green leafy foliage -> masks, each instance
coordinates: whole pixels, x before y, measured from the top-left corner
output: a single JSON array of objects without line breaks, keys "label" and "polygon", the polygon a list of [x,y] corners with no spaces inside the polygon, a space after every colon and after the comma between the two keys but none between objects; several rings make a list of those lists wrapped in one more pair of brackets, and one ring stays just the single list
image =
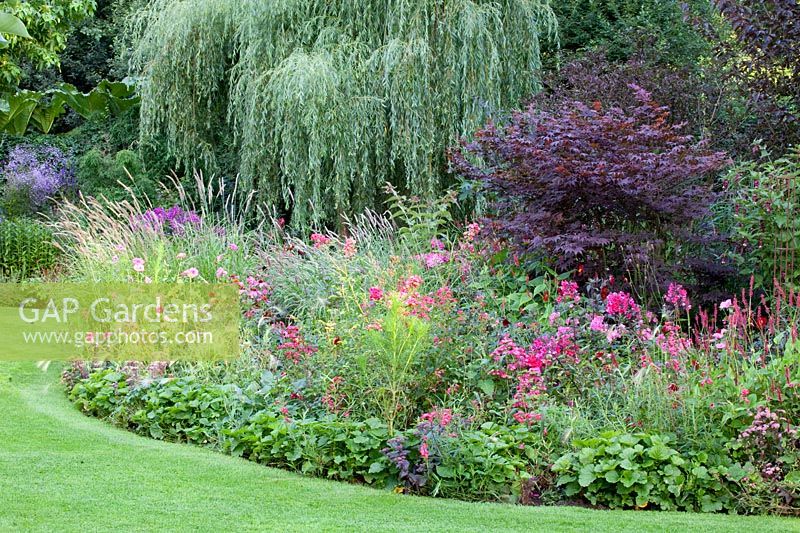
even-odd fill
[{"label": "green leafy foliage", "polygon": [[[130,368],[135,362],[119,368],[96,368],[89,372],[81,365],[65,372],[65,381],[71,385],[70,398],[83,412],[108,419],[135,432],[161,440],[184,442],[213,447],[266,465],[294,470],[310,475],[390,487],[398,484],[398,470],[385,453],[390,434],[387,424],[376,418],[357,421],[331,415],[321,418],[292,418],[265,405],[264,388],[249,387],[244,390],[230,385],[208,383],[192,377],[145,379],[138,382]],[[432,456],[424,465],[429,482],[422,493],[466,499],[515,500],[521,496],[533,466],[544,462],[541,433],[525,427],[509,428],[487,423],[479,428],[464,430],[429,441]],[[419,462],[420,433],[410,430],[401,434],[407,445],[415,450],[412,459]]]},{"label": "green leafy foliage", "polygon": [[0,87],[5,91],[14,90],[23,78],[23,67],[26,61],[38,69],[59,66],[59,53],[65,48],[68,34],[73,25],[91,16],[94,12],[97,0],[4,0],[0,7],[6,16],[13,15],[19,19],[27,30],[28,36],[21,32],[18,24],[11,27],[17,33],[7,33],[8,38],[0,52]]},{"label": "green leafy foliage", "polygon": [[45,272],[53,267],[59,254],[54,242],[54,237],[52,231],[42,223],[29,219],[17,219],[0,221],[0,275],[25,278]]},{"label": "green leafy foliage", "polygon": [[293,469],[306,474],[348,481],[357,481],[384,486],[390,475],[388,462],[381,452],[388,437],[388,429],[385,423],[373,417],[362,422],[337,419],[333,417],[320,420],[307,419],[293,420],[266,410],[256,414],[241,428],[226,432],[227,440],[225,446],[233,455],[243,455],[253,460],[267,465]]},{"label": "green leafy foliage", "polygon": [[0,130],[10,134],[20,136],[25,134],[31,125],[43,133],[49,133],[55,120],[69,108],[82,117],[89,120],[98,120],[108,116],[120,114],[139,104],[139,98],[136,94],[134,86],[126,81],[122,82],[103,81],[88,93],[82,93],[73,86],[65,83],[43,92],[21,90],[0,101]]},{"label": "green leafy foliage", "polygon": [[231,406],[235,399],[235,390],[229,386],[211,386],[189,377],[184,377],[176,380],[167,379],[152,386],[139,387],[126,400],[130,405],[126,413],[128,417],[126,421],[134,431],[159,439],[200,444],[218,443],[220,429],[230,416],[238,414],[236,408]]},{"label": "green leafy foliage", "polygon": [[731,219],[735,246],[734,258],[741,273],[748,276],[752,275],[759,287],[771,289],[775,280],[797,287],[800,282],[800,267],[798,253],[800,249],[800,170],[800,149],[795,149],[782,157],[774,160],[763,150],[761,160],[744,162],[727,173],[724,179],[729,191],[722,215]]},{"label": "green leafy foliage", "polygon": [[74,387],[69,392],[69,397],[83,412],[94,416],[107,417],[116,412],[128,389],[125,375],[117,370],[109,368],[91,373],[87,378],[76,382]]},{"label": "green leafy foliage", "polygon": [[398,234],[402,244],[410,251],[420,252],[429,250],[431,240],[442,234],[453,222],[453,217],[451,212],[456,204],[456,195],[452,190],[439,198],[424,200],[417,197],[411,198],[398,192],[393,186],[387,184],[386,191],[388,195],[387,205],[389,214],[392,220],[398,227]]},{"label": "green leafy foliage", "polygon": [[[552,444],[539,429],[518,425],[509,426],[486,422],[477,428],[457,428],[455,423],[444,427],[422,423],[412,432],[406,432],[403,442],[407,459],[412,463],[410,469],[415,470],[418,482],[409,489],[420,494],[468,500],[502,501],[532,503],[542,501],[543,492],[550,492],[554,476],[548,471],[551,460]],[[420,452],[424,443],[426,451],[424,457]]]},{"label": "green leafy foliage", "polygon": [[365,356],[357,359],[365,380],[373,387],[376,402],[391,433],[395,426],[395,421],[402,412],[409,412],[406,391],[417,379],[421,355],[426,349],[429,342],[429,324],[415,316],[407,316],[404,312],[403,303],[396,297],[387,308],[380,330],[370,330],[366,332]]},{"label": "green leafy foliage", "polygon": [[0,47],[7,46],[8,41],[2,36],[3,34],[26,38],[31,38],[23,22],[18,18],[8,13],[0,13],[0,43]]},{"label": "green leafy foliage", "polygon": [[647,43],[647,48],[664,63],[692,68],[700,56],[710,52],[710,44],[704,40],[703,35],[685,19],[684,9],[688,4],[697,15],[704,14],[706,22],[711,19],[709,3],[703,0],[692,0],[686,3],[675,0],[561,0],[552,4],[559,23],[559,41],[562,52],[572,53],[601,48],[614,60],[623,60],[631,57],[642,43]]},{"label": "green leafy foliage", "polygon": [[152,175],[146,172],[140,153],[132,150],[121,150],[112,156],[103,154],[99,149],[91,149],[77,161],[77,177],[80,190],[85,194],[96,196],[102,196],[115,201],[124,200],[130,196],[130,192],[122,188],[121,183],[131,189],[138,198],[145,198],[156,199],[158,195],[157,182]]},{"label": "green leafy foliage", "polygon": [[732,462],[724,456],[698,452],[684,456],[672,447],[672,441],[667,435],[603,433],[597,437],[574,442],[577,451],[562,455],[553,466],[553,470],[561,475],[556,482],[565,488],[566,496],[582,495],[594,504],[606,505],[612,508],[641,508],[656,507],[666,510],[691,510],[709,512],[732,508],[732,501],[725,477]]}]

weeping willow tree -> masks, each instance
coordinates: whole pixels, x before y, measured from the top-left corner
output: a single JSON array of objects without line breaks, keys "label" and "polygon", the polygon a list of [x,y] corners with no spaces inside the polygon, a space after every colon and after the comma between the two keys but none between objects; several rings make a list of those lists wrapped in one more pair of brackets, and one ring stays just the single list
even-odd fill
[{"label": "weeping willow tree", "polygon": [[133,69],[142,79],[142,136],[163,138],[170,153],[183,165],[214,171],[232,149],[241,181],[256,190],[260,201],[290,207],[294,225],[338,219],[342,214],[373,206],[382,184],[388,182],[415,195],[435,194],[444,183],[446,148],[482,124],[492,111],[519,104],[519,100],[537,90],[541,40],[553,36],[556,23],[548,0],[155,0],[130,21]]}]

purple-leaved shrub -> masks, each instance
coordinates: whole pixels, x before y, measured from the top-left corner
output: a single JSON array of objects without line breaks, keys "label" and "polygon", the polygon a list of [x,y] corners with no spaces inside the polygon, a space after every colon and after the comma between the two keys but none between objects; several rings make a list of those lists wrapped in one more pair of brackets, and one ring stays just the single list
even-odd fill
[{"label": "purple-leaved shrub", "polygon": [[695,226],[704,218],[715,197],[710,178],[730,161],[726,153],[714,151],[682,132],[683,124],[671,124],[669,108],[657,104],[646,90],[631,84],[637,106],[605,108],[598,100],[591,105],[576,101],[563,102],[553,111],[538,109],[534,103],[524,110],[513,113],[507,125],[489,124],[475,135],[475,140],[451,152],[453,168],[467,178],[484,182],[496,195],[493,211],[497,230],[524,252],[543,253],[554,259],[558,268],[565,270],[582,265],[582,274],[626,273],[632,264],[654,271],[671,270],[683,259],[673,251],[699,238]]}]

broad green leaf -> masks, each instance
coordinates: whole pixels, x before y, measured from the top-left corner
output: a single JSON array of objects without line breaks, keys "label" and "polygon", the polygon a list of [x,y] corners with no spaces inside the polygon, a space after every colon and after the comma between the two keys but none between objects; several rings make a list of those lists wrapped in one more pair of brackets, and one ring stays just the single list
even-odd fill
[{"label": "broad green leaf", "polygon": [[41,131],[46,134],[49,133],[56,118],[65,112],[65,105],[63,100],[59,95],[55,95],[51,101],[47,106],[40,105],[35,108],[32,117],[33,120]]},{"label": "broad green leaf", "polygon": [[455,473],[453,469],[449,467],[442,465],[436,466],[436,473],[441,477],[446,478],[450,478],[454,477]]},{"label": "broad green leaf", "polygon": [[480,380],[478,383],[479,388],[488,396],[492,396],[494,392],[495,388],[495,383],[491,380]]},{"label": "broad green leaf", "polygon": [[729,467],[727,473],[728,477],[734,481],[739,481],[743,479],[748,473],[742,466],[736,463]]},{"label": "broad green leaf", "polygon": [[0,13],[0,33],[7,34],[30,39],[31,38],[23,22],[15,16],[8,13]]},{"label": "broad green leaf", "polygon": [[800,470],[793,470],[785,475],[784,480],[785,484],[800,486]]},{"label": "broad green leaf", "polygon": [[652,458],[658,461],[662,461],[667,459],[678,452],[674,451],[676,450],[671,449],[661,443],[650,448],[648,455]]},{"label": "broad green leaf", "polygon": [[581,470],[579,476],[578,481],[581,487],[588,487],[596,478],[593,466],[591,465],[585,465]]}]

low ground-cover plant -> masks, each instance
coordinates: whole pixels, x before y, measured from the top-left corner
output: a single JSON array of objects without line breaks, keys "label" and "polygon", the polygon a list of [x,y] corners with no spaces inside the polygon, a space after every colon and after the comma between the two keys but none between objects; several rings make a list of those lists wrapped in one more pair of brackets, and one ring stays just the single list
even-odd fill
[{"label": "low ground-cover plant", "polygon": [[268,465],[292,469],[308,474],[387,487],[398,487],[418,493],[472,499],[518,499],[526,488],[532,464],[539,464],[538,449],[542,442],[540,433],[524,426],[510,428],[490,424],[470,430],[457,427],[461,424],[446,411],[425,415],[415,427],[392,437],[386,423],[376,418],[361,421],[329,415],[318,418],[293,418],[286,408],[277,410],[253,389],[243,391],[235,386],[201,382],[190,377],[165,376],[166,364],[154,363],[145,368],[133,361],[114,367],[103,365],[88,367],[78,362],[64,372],[65,382],[72,383],[70,397],[85,413],[108,419],[135,432],[159,439],[209,446]]},{"label": "low ground-cover plant", "polygon": [[704,451],[694,452],[691,457],[684,457],[671,446],[671,440],[666,436],[641,433],[633,434],[604,433],[597,437],[575,442],[578,451],[569,453],[559,458],[553,466],[553,470],[560,474],[557,483],[564,486],[567,495],[582,494],[593,504],[600,504],[613,508],[640,508],[657,507],[664,510],[690,510],[707,512],[733,509],[733,502],[727,485],[729,476],[741,479],[745,472],[724,455],[709,454]]}]

